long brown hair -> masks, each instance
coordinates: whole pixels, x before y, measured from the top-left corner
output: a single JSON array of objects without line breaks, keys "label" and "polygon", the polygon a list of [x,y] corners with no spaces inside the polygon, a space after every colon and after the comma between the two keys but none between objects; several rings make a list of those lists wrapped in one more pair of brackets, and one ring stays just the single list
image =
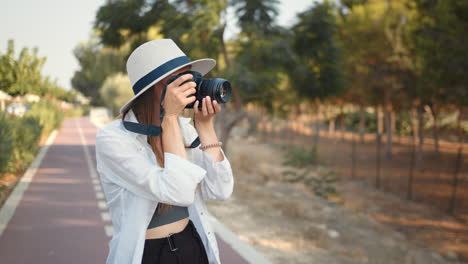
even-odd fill
[{"label": "long brown hair", "polygon": [[[161,126],[160,117],[159,119],[160,111],[160,105],[162,93],[163,83],[170,77],[167,77],[155,84],[134,100],[129,108],[124,112],[127,113],[131,109],[132,109],[139,123],[144,124],[156,126]],[[164,150],[162,142],[162,133],[157,137],[149,136],[147,141],[150,145],[156,157],[156,159],[160,167],[164,168]],[[171,208],[173,206],[171,204],[159,203],[159,212],[163,212]],[[120,119],[123,114],[119,115]],[[190,66],[186,69],[190,69]]]}]

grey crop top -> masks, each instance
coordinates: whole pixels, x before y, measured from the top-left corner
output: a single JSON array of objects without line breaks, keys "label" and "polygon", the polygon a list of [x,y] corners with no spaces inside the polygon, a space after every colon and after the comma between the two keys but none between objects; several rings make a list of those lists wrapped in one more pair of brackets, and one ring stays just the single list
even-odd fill
[{"label": "grey crop top", "polygon": [[158,203],[158,205],[156,209],[148,226],[148,229],[156,227],[174,222],[184,218],[189,217],[188,207],[172,205],[172,207],[168,210],[164,212],[159,212],[159,207],[160,203]]}]

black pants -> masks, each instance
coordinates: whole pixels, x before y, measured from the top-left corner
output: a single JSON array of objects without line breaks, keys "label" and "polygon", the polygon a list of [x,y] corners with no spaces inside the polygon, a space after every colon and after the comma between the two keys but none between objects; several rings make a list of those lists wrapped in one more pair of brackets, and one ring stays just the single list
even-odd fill
[{"label": "black pants", "polygon": [[202,241],[192,221],[189,218],[189,222],[183,231],[173,234],[169,237],[150,239],[146,239],[145,241],[142,264],[189,264],[208,264],[208,258]]}]

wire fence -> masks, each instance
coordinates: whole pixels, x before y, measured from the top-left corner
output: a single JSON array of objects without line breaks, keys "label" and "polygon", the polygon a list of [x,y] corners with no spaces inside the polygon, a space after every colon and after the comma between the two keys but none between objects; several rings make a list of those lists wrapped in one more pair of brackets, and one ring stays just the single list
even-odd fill
[{"label": "wire fence", "polygon": [[307,116],[285,119],[277,118],[255,111],[249,111],[248,118],[242,122],[241,127],[257,137],[260,142],[278,143],[309,147],[317,144],[319,161],[323,165],[336,169],[337,175],[363,181],[383,191],[393,193],[403,198],[428,204],[439,208],[453,215],[468,216],[468,174],[467,163],[463,157],[466,156],[467,144],[462,145],[455,142],[440,141],[438,154],[434,150],[434,141],[430,138],[425,138],[421,153],[419,153],[412,137],[393,136],[392,156],[388,158],[385,151],[386,143],[386,136],[367,133],[361,138],[360,133],[345,131],[330,131],[328,126],[319,122],[315,122],[313,117]]}]

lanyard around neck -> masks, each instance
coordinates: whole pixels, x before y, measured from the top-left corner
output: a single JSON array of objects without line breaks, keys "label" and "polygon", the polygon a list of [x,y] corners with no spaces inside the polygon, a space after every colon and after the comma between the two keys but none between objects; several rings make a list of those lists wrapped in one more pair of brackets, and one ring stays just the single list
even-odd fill
[{"label": "lanyard around neck", "polygon": [[[162,127],[158,126],[148,125],[138,123],[129,121],[125,121],[124,119],[127,112],[123,112],[125,113],[122,116],[122,120],[124,127],[128,130],[132,132],[149,136],[153,136],[156,137],[160,136],[160,135],[162,131]],[[195,148],[200,145],[200,140],[198,136],[191,144],[191,145],[187,147],[187,146],[184,148]]]}]

